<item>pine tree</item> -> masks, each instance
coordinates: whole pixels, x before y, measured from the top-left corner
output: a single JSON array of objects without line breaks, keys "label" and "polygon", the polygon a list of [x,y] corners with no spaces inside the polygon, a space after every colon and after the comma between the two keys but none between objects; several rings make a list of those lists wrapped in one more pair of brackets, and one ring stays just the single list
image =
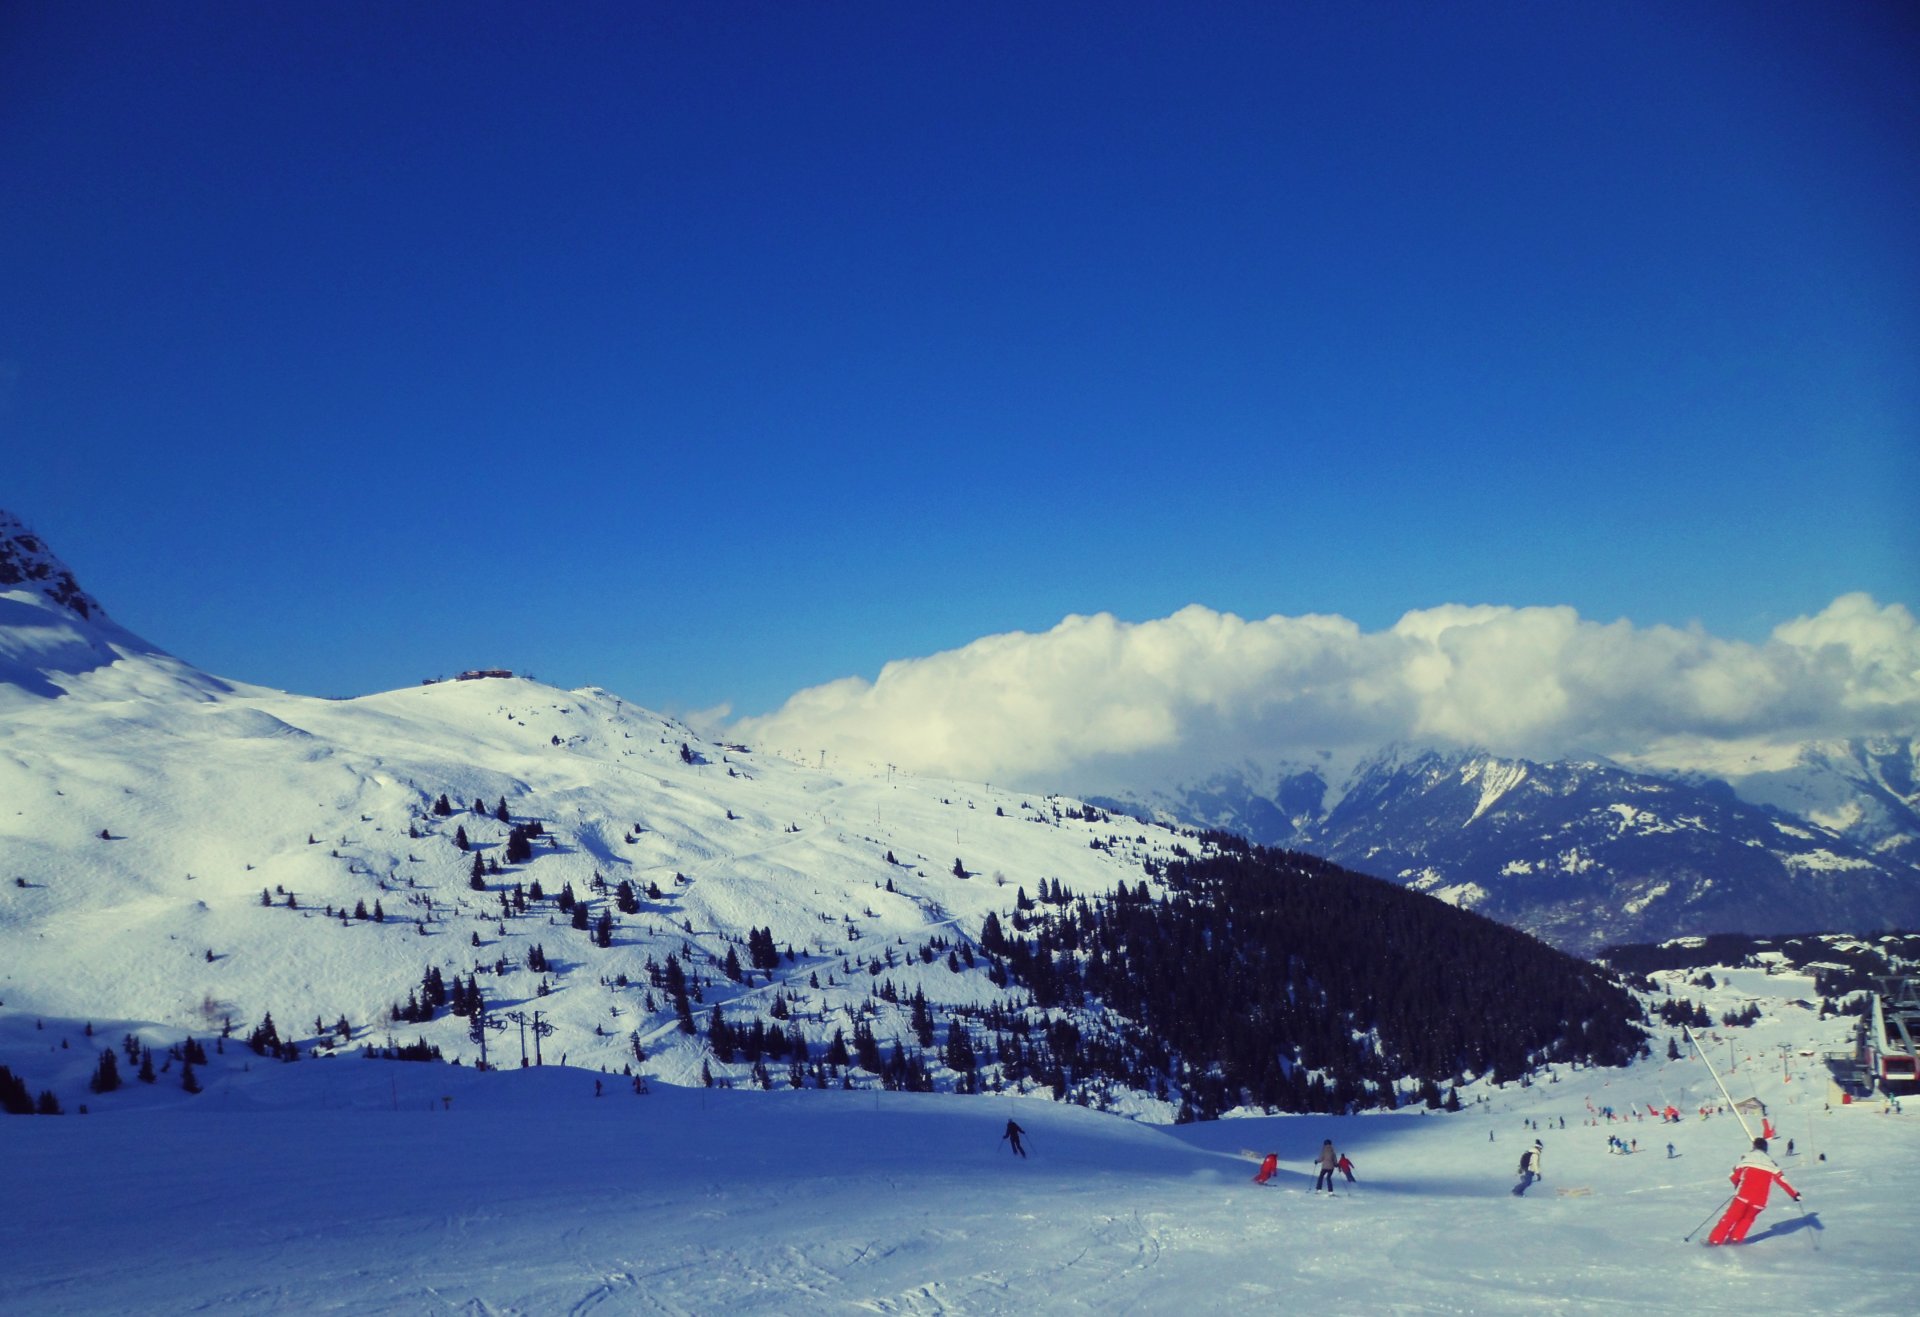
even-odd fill
[{"label": "pine tree", "polygon": [[470,850],[470,843],[463,824],[457,826],[454,841],[456,848],[464,852]]},{"label": "pine tree", "polygon": [[15,1075],[4,1065],[0,1065],[0,1112],[12,1115],[31,1115],[34,1111],[33,1099],[24,1081]]},{"label": "pine tree", "polygon": [[684,972],[677,956],[669,953],[663,972],[663,987],[672,1002],[680,1031],[688,1036],[697,1032],[692,1018],[688,990]]},{"label": "pine tree", "polygon": [[500,796],[494,815],[497,821],[505,823],[510,822],[510,816],[504,796]]},{"label": "pine tree", "polygon": [[506,859],[509,864],[521,864],[530,863],[532,859],[532,851],[531,838],[534,834],[527,827],[516,825],[511,828],[506,846]]},{"label": "pine tree", "polygon": [[486,868],[482,857],[477,851],[473,856],[473,861],[470,868],[469,883],[470,889],[476,891],[486,891]]},{"label": "pine tree", "polygon": [[934,1038],[934,1026],[928,1002],[923,992],[916,989],[910,1004],[910,1021],[918,1044],[922,1049],[931,1048]]},{"label": "pine tree", "polygon": [[89,1083],[90,1090],[100,1095],[117,1089],[122,1086],[114,1051],[109,1049],[102,1053],[96,1070]]}]

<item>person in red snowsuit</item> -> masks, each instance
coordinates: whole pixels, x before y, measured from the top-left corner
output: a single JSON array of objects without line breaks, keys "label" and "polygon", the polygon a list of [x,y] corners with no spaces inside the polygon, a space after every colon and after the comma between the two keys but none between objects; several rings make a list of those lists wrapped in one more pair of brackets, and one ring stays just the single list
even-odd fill
[{"label": "person in red snowsuit", "polygon": [[1766,1206],[1772,1185],[1776,1182],[1796,1203],[1800,1196],[1767,1153],[1766,1138],[1755,1138],[1751,1152],[1737,1164],[1729,1178],[1735,1187],[1735,1195],[1726,1213],[1710,1234],[1707,1242],[1711,1245],[1743,1242],[1753,1221]]},{"label": "person in red snowsuit", "polygon": [[1277,1171],[1278,1153],[1268,1153],[1263,1159],[1253,1180],[1257,1184],[1265,1184],[1272,1178]]}]

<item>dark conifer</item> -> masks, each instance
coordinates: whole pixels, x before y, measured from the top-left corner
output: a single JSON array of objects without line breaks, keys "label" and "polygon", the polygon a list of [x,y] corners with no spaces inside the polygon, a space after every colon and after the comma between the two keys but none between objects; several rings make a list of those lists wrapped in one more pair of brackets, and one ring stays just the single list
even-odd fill
[{"label": "dark conifer", "polygon": [[89,1083],[90,1090],[99,1095],[116,1090],[122,1085],[114,1050],[109,1049],[100,1054],[100,1061]]}]

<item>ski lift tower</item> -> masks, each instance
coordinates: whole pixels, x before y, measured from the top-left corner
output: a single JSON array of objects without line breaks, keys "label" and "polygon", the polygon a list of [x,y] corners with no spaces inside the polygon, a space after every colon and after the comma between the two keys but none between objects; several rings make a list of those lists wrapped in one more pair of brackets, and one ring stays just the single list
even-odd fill
[{"label": "ski lift tower", "polygon": [[1870,1023],[1866,1033],[1870,1074],[1880,1092],[1895,1094],[1910,1094],[1920,1090],[1920,976],[1906,975],[1880,979],[1878,991],[1873,995]]}]

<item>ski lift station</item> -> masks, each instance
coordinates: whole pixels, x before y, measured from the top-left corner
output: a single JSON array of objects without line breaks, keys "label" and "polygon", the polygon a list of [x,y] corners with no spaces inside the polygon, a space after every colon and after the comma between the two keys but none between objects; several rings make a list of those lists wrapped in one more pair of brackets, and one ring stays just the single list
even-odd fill
[{"label": "ski lift station", "polygon": [[1920,1009],[1920,976],[1901,976],[1881,979],[1880,990],[1873,996],[1870,1022],[1863,1038],[1868,1071],[1881,1092],[1904,1093],[1920,1090]]}]

